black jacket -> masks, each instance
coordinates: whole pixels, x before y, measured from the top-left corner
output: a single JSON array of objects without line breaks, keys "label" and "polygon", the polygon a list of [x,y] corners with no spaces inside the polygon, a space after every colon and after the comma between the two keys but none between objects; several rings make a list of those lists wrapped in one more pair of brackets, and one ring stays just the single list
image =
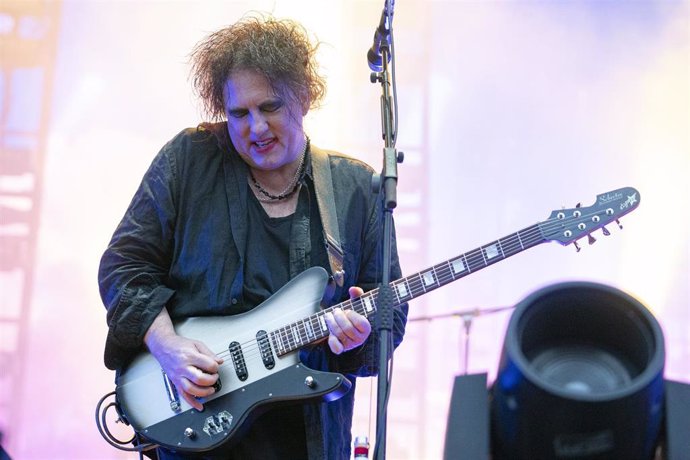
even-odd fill
[{"label": "black jacket", "polygon": [[[109,328],[105,349],[105,365],[111,369],[123,368],[133,356],[142,351],[144,334],[164,305],[174,320],[194,316],[234,314],[253,308],[243,300],[244,253],[247,230],[247,167],[229,142],[224,123],[184,130],[164,146],[153,161],[102,258],[99,273],[100,292],[106,308]],[[361,161],[328,151],[340,237],[344,252],[345,283],[335,290],[331,303],[346,300],[349,286],[357,285],[366,290],[376,287],[381,275],[380,243],[382,230],[381,200],[371,192],[372,169]],[[304,405],[310,458],[349,458],[354,389],[336,402]],[[330,271],[324,248],[313,241],[322,241],[320,222],[312,222],[310,218],[315,201],[311,167],[308,162],[305,188],[301,189],[299,213],[293,223],[290,257],[291,278],[313,265],[320,265]],[[354,377],[375,375],[378,368],[378,343],[375,330],[363,346],[337,356],[332,354],[326,344],[303,350],[299,356],[308,367],[347,374],[354,383]],[[395,309],[393,337],[395,347],[402,341],[408,306],[403,305]],[[390,278],[397,279],[401,275],[394,243]]]}]

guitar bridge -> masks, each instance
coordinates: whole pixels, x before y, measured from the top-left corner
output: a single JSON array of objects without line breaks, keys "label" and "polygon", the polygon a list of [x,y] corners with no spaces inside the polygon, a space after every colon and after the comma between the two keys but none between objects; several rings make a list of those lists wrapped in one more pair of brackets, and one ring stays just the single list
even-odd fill
[{"label": "guitar bridge", "polygon": [[261,330],[257,332],[256,337],[262,359],[264,365],[267,369],[271,369],[275,366],[275,362],[272,350],[268,336],[266,331]]},{"label": "guitar bridge", "polygon": [[204,425],[203,430],[207,435],[211,436],[219,434],[229,429],[232,423],[233,417],[228,411],[221,411],[219,413],[206,418]]}]

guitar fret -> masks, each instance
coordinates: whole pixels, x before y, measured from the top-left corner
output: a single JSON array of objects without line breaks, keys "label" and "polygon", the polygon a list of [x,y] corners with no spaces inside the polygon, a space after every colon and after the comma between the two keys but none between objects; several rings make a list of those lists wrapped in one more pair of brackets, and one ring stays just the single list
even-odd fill
[{"label": "guitar fret", "polygon": [[309,342],[309,328],[308,324],[309,318],[307,318],[300,321],[300,336],[302,339],[302,344],[310,343]]},{"label": "guitar fret", "polygon": [[285,338],[287,342],[287,346],[288,350],[290,350],[294,349],[294,345],[293,338],[291,331],[291,327],[287,326],[285,329]]},{"label": "guitar fret", "polygon": [[357,312],[359,314],[366,316],[366,313],[362,307],[362,303],[357,299],[352,299],[350,302],[352,306],[353,311]]},{"label": "guitar fret", "polygon": [[479,251],[481,255],[485,266],[488,265],[487,260],[485,256],[484,251],[481,247],[479,250]]},{"label": "guitar fret", "polygon": [[419,294],[424,292],[424,287],[423,289],[421,278],[421,274],[418,273],[412,277],[408,278],[408,285],[410,286],[410,290],[411,292]]},{"label": "guitar fret", "polygon": [[298,345],[300,342],[299,331],[297,327],[293,325],[291,328],[292,336],[296,345]]},{"label": "guitar fret", "polygon": [[496,243],[501,254],[501,256],[504,260],[505,258],[505,253],[503,247],[503,243],[502,245],[500,238]]},{"label": "guitar fret", "polygon": [[[398,282],[404,285],[409,286],[409,289],[405,291],[406,294],[413,293],[419,293],[423,289],[421,286],[421,281],[420,274],[419,273],[407,278],[405,283],[405,280],[399,280]],[[407,295],[403,296],[407,298]]]},{"label": "guitar fret", "polygon": [[[427,288],[433,289],[433,278],[434,280],[433,274],[429,275],[420,272],[414,278],[414,286],[413,291],[417,295],[421,295],[427,292]],[[428,282],[428,277],[426,276],[430,276],[432,282],[430,285]],[[432,270],[431,269],[426,271],[428,272]]]},{"label": "guitar fret", "polygon": [[453,280],[455,279],[451,269],[449,268],[451,267],[449,263],[442,263],[434,266],[434,271],[438,285],[440,286],[446,283],[448,279]]},{"label": "guitar fret", "polygon": [[425,288],[421,273],[416,276],[408,280],[407,284],[409,287],[409,291],[408,289],[410,299],[420,295],[424,294],[426,289]]},{"label": "guitar fret", "polygon": [[472,271],[472,268],[469,261],[468,262],[467,253],[461,256],[464,261],[464,264],[469,273],[473,272]]},{"label": "guitar fret", "polygon": [[320,316],[321,315],[317,314],[311,317],[311,321],[310,321],[314,335],[314,337],[318,339],[318,338],[322,337],[320,328],[321,327],[320,320]]},{"label": "guitar fret", "polygon": [[305,329],[303,321],[297,322],[295,327],[297,331],[297,338],[296,342],[298,346],[302,346],[307,343]]},{"label": "guitar fret", "polygon": [[285,353],[287,348],[285,345],[284,341],[284,337],[282,333],[282,330],[279,330],[278,335],[278,340],[279,346],[278,348],[280,349],[281,353]]},{"label": "guitar fret", "polygon": [[276,335],[275,331],[273,331],[269,333],[270,339],[277,354],[280,354],[282,351],[280,347],[279,341],[276,339]]},{"label": "guitar fret", "polygon": [[[512,243],[506,248],[508,249],[506,257],[516,254],[524,250],[523,244],[518,234],[514,234],[510,236],[509,235],[508,240]],[[514,243],[517,242],[517,244]]]},{"label": "guitar fret", "polygon": [[452,265],[449,263],[443,263],[445,264],[440,264],[440,268],[439,271],[441,272],[441,276],[439,278],[445,279],[450,278],[451,280],[455,280],[456,278],[455,274],[452,269]]},{"label": "guitar fret", "polygon": [[520,232],[516,232],[514,235],[517,237],[518,241],[520,244],[521,249],[524,250],[525,248],[522,242],[522,240],[520,236]]},{"label": "guitar fret", "polygon": [[[483,268],[486,266],[481,250],[475,250],[465,255],[465,259],[470,270],[470,272]],[[478,255],[482,255],[481,261],[476,259],[478,259]],[[469,255],[469,260],[468,258]]]},{"label": "guitar fret", "polygon": [[286,342],[286,350],[288,351],[292,351],[290,350],[294,349],[294,344],[292,340],[292,337],[290,333],[290,329],[287,325],[284,329],[284,339]]},{"label": "guitar fret", "polygon": [[393,281],[390,283],[392,295],[393,294],[397,300],[398,296],[398,286],[400,283],[404,283],[404,280],[400,279],[402,280],[397,280]]}]

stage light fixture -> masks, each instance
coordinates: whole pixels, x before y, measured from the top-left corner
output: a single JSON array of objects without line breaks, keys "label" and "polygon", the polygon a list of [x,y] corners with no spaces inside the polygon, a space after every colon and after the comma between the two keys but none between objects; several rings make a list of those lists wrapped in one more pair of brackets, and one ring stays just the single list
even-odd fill
[{"label": "stage light fixture", "polygon": [[549,286],[533,293],[517,305],[508,326],[497,376],[490,393],[491,450],[494,459],[651,459],[658,444],[664,410],[664,386],[663,373],[665,356],[663,334],[658,322],[645,306],[628,294],[610,286],[588,282],[568,282]]}]

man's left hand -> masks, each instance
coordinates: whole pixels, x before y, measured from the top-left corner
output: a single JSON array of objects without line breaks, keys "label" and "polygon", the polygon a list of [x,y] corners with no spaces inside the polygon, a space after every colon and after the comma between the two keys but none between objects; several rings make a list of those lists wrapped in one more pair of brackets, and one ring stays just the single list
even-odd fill
[{"label": "man's left hand", "polygon": [[[367,318],[352,310],[344,310],[337,308],[331,313],[326,313],[324,316],[330,332],[328,339],[328,344],[332,352],[337,355],[355,348],[363,344],[371,333],[371,326]],[[358,287],[350,287],[349,292],[351,299],[357,298],[363,294],[363,290]]]}]

